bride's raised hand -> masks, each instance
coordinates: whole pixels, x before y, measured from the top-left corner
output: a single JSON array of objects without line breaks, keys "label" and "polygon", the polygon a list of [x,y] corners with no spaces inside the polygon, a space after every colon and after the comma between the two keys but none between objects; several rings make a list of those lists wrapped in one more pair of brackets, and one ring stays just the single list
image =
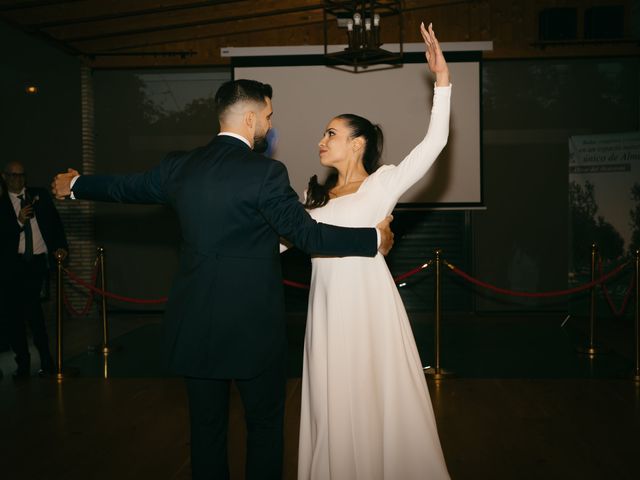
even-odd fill
[{"label": "bride's raised hand", "polygon": [[425,54],[429,68],[436,76],[436,81],[439,86],[449,86],[449,69],[438,41],[433,30],[431,22],[427,29],[422,22],[420,26],[420,31],[424,41],[426,49]]}]

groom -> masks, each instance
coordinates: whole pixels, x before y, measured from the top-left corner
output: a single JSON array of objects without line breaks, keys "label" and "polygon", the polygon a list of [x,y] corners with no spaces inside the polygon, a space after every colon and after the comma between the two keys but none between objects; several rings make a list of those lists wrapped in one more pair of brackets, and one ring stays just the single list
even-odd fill
[{"label": "groom", "polygon": [[317,223],[309,217],[289,183],[287,171],[283,164],[256,153],[264,150],[272,116],[272,87],[253,80],[234,80],[221,85],[215,99],[221,133],[208,145],[189,152],[170,155],[156,167],[144,173],[118,176],[98,175],[80,176],[72,169],[55,177],[52,187],[55,196],[128,203],[167,203],[178,212],[183,240],[179,269],[170,292],[166,313],[167,349],[171,368],[186,379],[190,410],[192,471],[194,479],[228,479],[227,450],[228,403],[231,380],[235,381],[243,402],[248,433],[246,479],[280,479],[282,474],[283,428],[286,377],[285,366],[286,347],[284,302],[279,253],[279,238],[284,237],[308,253],[335,256],[375,256],[379,249],[385,255],[394,243],[388,217],[375,228],[348,229]]}]

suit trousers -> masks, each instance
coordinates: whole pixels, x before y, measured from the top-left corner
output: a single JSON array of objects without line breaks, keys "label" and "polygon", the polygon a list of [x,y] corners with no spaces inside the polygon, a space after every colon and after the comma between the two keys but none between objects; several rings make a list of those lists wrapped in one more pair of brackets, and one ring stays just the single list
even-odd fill
[{"label": "suit trousers", "polygon": [[[283,452],[283,428],[286,382],[286,351],[283,350],[262,373],[252,379],[237,379],[233,380],[238,388],[244,407],[247,430],[246,463],[245,476],[246,480],[280,480],[282,476]],[[229,479],[227,439],[229,402],[231,379],[213,379],[185,377],[189,402],[191,437],[191,455],[192,475],[194,480]]]},{"label": "suit trousers", "polygon": [[7,284],[7,293],[4,307],[5,311],[9,343],[15,354],[15,359],[20,373],[28,373],[30,369],[30,355],[28,346],[26,324],[28,323],[32,333],[34,344],[39,353],[41,368],[46,371],[53,371],[53,362],[50,352],[48,337],[40,299],[40,294],[43,283],[48,272],[48,259],[46,254],[32,256],[30,261],[25,261],[21,256],[17,256],[15,261],[9,267],[9,280]]},{"label": "suit trousers", "polygon": [[[8,297],[8,284],[6,276],[4,274],[0,276],[0,352],[8,351],[10,348],[8,329],[7,303]],[[0,260],[2,265],[6,265],[6,263]]]}]

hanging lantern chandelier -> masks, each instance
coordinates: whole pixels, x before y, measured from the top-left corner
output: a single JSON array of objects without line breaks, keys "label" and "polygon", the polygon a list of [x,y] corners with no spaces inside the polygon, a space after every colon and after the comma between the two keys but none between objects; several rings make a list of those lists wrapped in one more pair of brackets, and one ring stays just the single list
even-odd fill
[{"label": "hanging lantern chandelier", "polygon": [[[325,0],[323,13],[324,27],[324,52],[327,66],[341,69],[357,73],[388,68],[396,68],[401,66],[403,50],[402,33],[403,35],[401,0],[363,1],[343,1]],[[336,29],[345,30],[347,46],[344,50],[336,52],[329,52],[329,33]],[[397,37],[398,51],[393,52],[383,49],[380,34],[383,25],[391,31],[397,30]]]}]

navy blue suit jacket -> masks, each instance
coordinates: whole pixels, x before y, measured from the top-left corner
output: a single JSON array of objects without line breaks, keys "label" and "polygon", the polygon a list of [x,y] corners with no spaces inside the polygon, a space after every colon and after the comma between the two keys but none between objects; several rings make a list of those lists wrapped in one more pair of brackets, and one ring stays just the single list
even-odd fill
[{"label": "navy blue suit jacket", "polygon": [[244,142],[229,136],[218,136],[208,145],[189,152],[171,154],[154,169],[141,174],[80,176],[73,188],[74,197],[85,199],[133,203],[163,203],[171,205],[178,213],[183,239],[179,270],[170,291],[166,314],[169,366],[178,374],[204,378],[250,378],[260,373],[268,364],[272,357],[286,348],[284,303],[279,252],[279,236],[284,237],[308,253],[336,256],[374,256],[377,251],[377,236],[374,228],[350,229],[316,223],[307,213],[290,185],[286,169],[282,163],[253,152]]}]

